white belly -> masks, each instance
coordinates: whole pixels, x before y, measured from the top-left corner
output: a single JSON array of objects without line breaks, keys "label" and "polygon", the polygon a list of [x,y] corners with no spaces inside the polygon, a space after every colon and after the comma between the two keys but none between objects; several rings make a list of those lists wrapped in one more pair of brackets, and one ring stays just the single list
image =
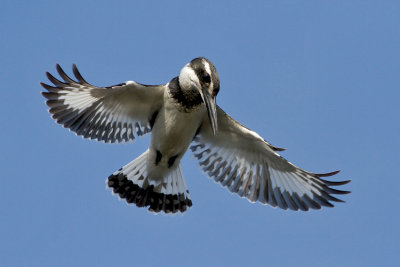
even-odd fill
[{"label": "white belly", "polygon": [[189,112],[179,111],[176,104],[169,97],[165,102],[164,107],[160,110],[153,127],[149,152],[148,163],[147,165],[150,176],[154,178],[162,178],[166,173],[179,164],[180,160],[183,156],[187,149],[195,134],[207,113],[204,104]]}]

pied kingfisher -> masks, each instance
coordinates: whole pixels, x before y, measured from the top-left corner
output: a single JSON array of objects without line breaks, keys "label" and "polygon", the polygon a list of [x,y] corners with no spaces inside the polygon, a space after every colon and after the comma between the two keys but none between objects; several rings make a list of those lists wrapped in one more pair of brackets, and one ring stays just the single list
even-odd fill
[{"label": "pied kingfisher", "polygon": [[57,63],[56,68],[63,82],[46,72],[47,77],[55,86],[40,83],[48,92],[42,92],[53,118],[59,123],[82,137],[110,143],[128,142],[135,139],[135,135],[139,136],[152,132],[150,146],[142,155],[109,176],[106,183],[121,198],[140,207],[148,207],[149,211],[156,212],[173,213],[186,211],[192,204],[179,162],[189,146],[203,171],[217,182],[252,202],[259,202],[284,209],[299,210],[319,209],[323,206],[334,207],[329,201],[344,202],[331,194],[346,194],[350,191],[337,190],[330,187],[346,184],[351,181],[328,181],[320,178],[336,174],[340,171],[319,174],[309,172],[299,168],[280,156],[277,152],[285,150],[270,144],[256,133],[243,126],[223,111],[216,103],[216,97],[220,88],[219,78],[215,67],[207,58],[198,57],[183,67],[179,75],[166,84],[160,85],[146,85],[131,81],[108,87],[100,87],[89,84],[81,75],[74,63],[73,70],[76,80],[71,79]]}]

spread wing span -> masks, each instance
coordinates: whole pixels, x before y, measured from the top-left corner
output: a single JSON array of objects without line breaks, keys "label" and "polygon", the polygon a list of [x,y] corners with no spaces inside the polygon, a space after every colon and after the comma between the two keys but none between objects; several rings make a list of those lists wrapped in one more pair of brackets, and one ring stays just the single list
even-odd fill
[{"label": "spread wing span", "polygon": [[241,125],[218,107],[217,111],[218,123],[218,132],[215,136],[207,120],[203,122],[198,135],[194,139],[190,148],[197,159],[203,171],[216,181],[238,195],[246,198],[252,202],[259,202],[284,209],[299,210],[319,209],[323,206],[333,207],[332,202],[344,202],[332,194],[346,194],[351,192],[334,189],[332,187],[346,184],[351,181],[328,181],[320,178],[336,174],[340,171],[322,174],[312,173],[299,168],[288,161],[275,152],[284,150],[271,145],[256,133]]},{"label": "spread wing span", "polygon": [[56,68],[63,81],[58,80],[48,72],[46,74],[53,86],[43,83],[40,84],[48,91],[41,94],[47,99],[46,104],[50,107],[49,111],[57,122],[82,137],[110,143],[127,142],[135,139],[135,134],[139,136],[150,132],[158,111],[162,105],[163,97],[165,85],[144,85],[131,81],[108,87],[100,87],[89,84],[81,75],[74,63],[73,67],[73,71],[76,81],[72,79],[65,73],[61,67],[57,64]]}]

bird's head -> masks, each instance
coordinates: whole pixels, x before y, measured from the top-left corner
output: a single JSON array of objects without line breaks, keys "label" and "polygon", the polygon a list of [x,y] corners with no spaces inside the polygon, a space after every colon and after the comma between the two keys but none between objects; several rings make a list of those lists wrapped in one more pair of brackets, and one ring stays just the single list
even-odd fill
[{"label": "bird's head", "polygon": [[179,78],[179,83],[182,90],[187,91],[194,90],[199,92],[204,103],[205,103],[208,115],[213,132],[215,135],[218,129],[217,120],[216,101],[216,97],[219,91],[220,86],[219,82],[219,78],[215,67],[208,59],[201,57],[194,59],[189,63],[183,67],[180,73]]}]

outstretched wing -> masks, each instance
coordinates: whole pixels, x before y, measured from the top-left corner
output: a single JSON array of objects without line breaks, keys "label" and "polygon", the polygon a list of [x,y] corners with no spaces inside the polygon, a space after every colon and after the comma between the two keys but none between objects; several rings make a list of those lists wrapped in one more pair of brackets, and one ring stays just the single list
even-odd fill
[{"label": "outstretched wing", "polygon": [[78,135],[88,138],[109,143],[130,141],[135,139],[135,135],[141,135],[150,132],[158,111],[162,105],[165,86],[163,85],[154,86],[142,85],[132,81],[108,87],[100,87],[94,86],[85,81],[79,72],[75,64],[73,66],[73,72],[77,80],[77,82],[68,76],[57,63],[57,70],[63,81],[57,79],[49,73],[46,73],[48,78],[55,86],[51,86],[43,83],[40,84],[49,92],[42,92],[43,96],[48,99],[46,103],[50,108],[49,111],[56,122],[73,131]]},{"label": "outstretched wing", "polygon": [[275,152],[284,149],[276,148],[268,143],[256,133],[246,128],[232,118],[218,106],[217,110],[218,124],[218,133],[214,135],[208,121],[204,121],[197,136],[190,147],[204,172],[216,181],[238,195],[246,198],[252,202],[259,202],[284,209],[299,210],[319,209],[323,206],[334,207],[329,201],[344,202],[332,196],[332,194],[346,194],[351,192],[334,189],[330,187],[346,184],[351,180],[335,182],[325,180],[320,177],[335,175],[340,171],[322,174],[308,172],[297,167],[283,158]]}]

